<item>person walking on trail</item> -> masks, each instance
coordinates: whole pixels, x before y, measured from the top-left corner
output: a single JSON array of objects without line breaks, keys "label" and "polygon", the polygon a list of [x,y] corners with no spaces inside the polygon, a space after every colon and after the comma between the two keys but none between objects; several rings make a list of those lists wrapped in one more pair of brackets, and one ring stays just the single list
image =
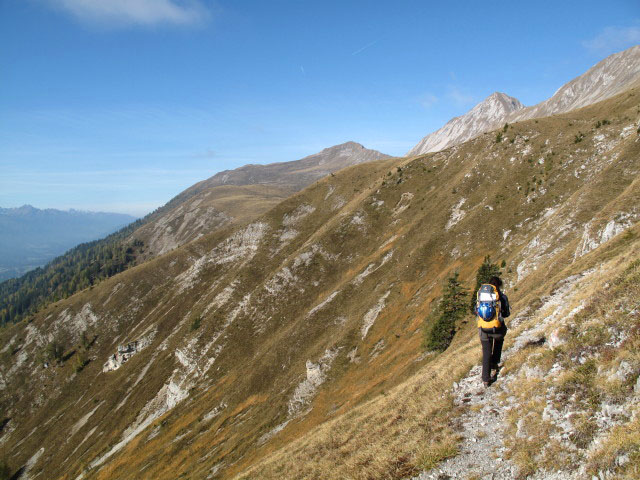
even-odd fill
[{"label": "person walking on trail", "polygon": [[[501,290],[503,282],[499,277],[493,276],[488,283],[481,286],[477,294],[476,310],[478,315],[478,321],[479,335],[482,347],[482,382],[486,388],[496,379],[499,368],[503,343],[507,329],[504,319],[510,315],[510,310],[508,298]],[[491,370],[495,370],[495,376],[491,376]]]}]

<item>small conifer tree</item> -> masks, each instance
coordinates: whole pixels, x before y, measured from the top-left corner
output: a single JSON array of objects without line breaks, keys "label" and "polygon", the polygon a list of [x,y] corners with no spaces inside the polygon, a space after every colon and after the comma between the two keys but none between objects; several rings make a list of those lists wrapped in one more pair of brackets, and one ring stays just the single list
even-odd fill
[{"label": "small conifer tree", "polygon": [[64,347],[60,341],[55,339],[47,345],[45,349],[45,357],[47,361],[52,362],[61,363],[63,359],[64,353]]},{"label": "small conifer tree", "polygon": [[468,293],[461,283],[458,277],[458,272],[455,272],[452,276],[447,279],[442,296],[438,303],[430,315],[425,327],[425,349],[432,351],[444,351],[450,344],[455,334],[456,323],[466,315],[466,305]]},{"label": "small conifer tree", "polygon": [[487,255],[484,259],[476,274],[476,284],[470,299],[469,307],[472,314],[475,314],[477,292],[482,284],[486,284],[494,276],[501,276],[502,272],[498,264],[491,262],[491,258]]}]

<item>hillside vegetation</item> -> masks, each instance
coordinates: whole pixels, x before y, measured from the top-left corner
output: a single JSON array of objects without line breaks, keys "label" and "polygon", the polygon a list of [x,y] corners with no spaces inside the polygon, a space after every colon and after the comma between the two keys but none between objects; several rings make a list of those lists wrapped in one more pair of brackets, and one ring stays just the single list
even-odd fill
[{"label": "hillside vegetation", "polygon": [[52,260],[43,267],[39,267],[18,278],[6,280],[0,284],[0,325],[18,321],[35,313],[43,307],[57,300],[68,297],[78,291],[87,288],[104,279],[123,271],[135,262],[136,254],[141,251],[143,244],[140,240],[127,241],[129,236],[142,222],[136,221],[103,239],[80,244],[62,255]]},{"label": "hillside vegetation", "polygon": [[43,265],[72,247],[81,243],[101,238],[134,221],[134,217],[124,214],[70,210],[64,211],[53,209],[41,210],[28,205],[17,208],[0,208],[0,282],[8,279],[17,277],[28,271]]},{"label": "hillside vegetation", "polygon": [[[380,161],[348,167],[287,198],[248,224],[225,227],[47,307],[29,319],[3,329],[0,402],[4,415],[0,452],[14,471],[22,467],[32,477],[71,479],[186,478],[407,478],[450,458],[462,456],[461,418],[471,408],[457,401],[451,384],[465,378],[480,354],[473,318],[460,318],[452,344],[441,354],[421,348],[423,325],[447,278],[457,272],[460,283],[471,289],[479,266],[487,255],[502,265],[514,315],[501,386],[513,385],[502,400],[512,413],[505,434],[505,459],[523,476],[546,469],[577,471],[570,463],[581,462],[585,472],[609,470],[630,476],[636,430],[632,396],[640,368],[640,360],[634,354],[637,316],[632,295],[615,308],[626,336],[608,352],[578,342],[609,299],[597,300],[601,286],[633,292],[639,248],[640,189],[639,92],[637,87],[607,101],[567,114],[513,124],[436,154]],[[632,405],[613,422],[584,426],[585,435],[560,437],[554,447],[568,459],[551,465],[551,451],[537,449],[539,439],[557,433],[554,412],[563,405],[582,416],[584,405],[570,402],[581,397],[592,398],[588,412],[603,412],[605,404]],[[631,372],[614,386],[599,378],[620,367],[623,358]],[[532,375],[529,361],[540,357],[539,371],[557,375]],[[549,430],[533,429],[545,415],[551,417]],[[558,327],[559,351],[547,346]],[[526,432],[528,443],[509,440]],[[619,338],[605,327],[601,338]]]}]

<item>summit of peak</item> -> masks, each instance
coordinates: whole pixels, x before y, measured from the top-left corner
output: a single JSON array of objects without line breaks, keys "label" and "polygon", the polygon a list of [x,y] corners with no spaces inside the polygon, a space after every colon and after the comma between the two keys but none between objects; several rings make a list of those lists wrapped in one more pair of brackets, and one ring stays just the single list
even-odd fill
[{"label": "summit of peak", "polygon": [[501,92],[494,92],[463,115],[452,119],[440,129],[424,137],[407,155],[414,155],[441,150],[453,144],[461,143],[493,128],[500,126],[508,115],[524,108],[521,102],[517,99]]},{"label": "summit of peak", "polygon": [[338,149],[353,148],[357,148],[364,149],[365,147],[361,144],[354,141],[349,141],[329,147],[325,150],[332,149]]},{"label": "summit of peak", "polygon": [[504,106],[508,112],[518,110],[525,107],[517,98],[508,95],[502,92],[497,92],[497,91],[486,97],[479,105],[494,104],[498,103]]}]

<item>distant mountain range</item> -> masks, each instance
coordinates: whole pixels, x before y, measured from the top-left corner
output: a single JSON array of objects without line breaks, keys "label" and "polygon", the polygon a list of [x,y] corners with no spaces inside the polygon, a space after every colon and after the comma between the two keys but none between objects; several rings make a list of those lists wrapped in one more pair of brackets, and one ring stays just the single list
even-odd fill
[{"label": "distant mountain range", "polygon": [[121,227],[135,220],[133,216],[116,213],[92,212],[74,210],[64,211],[53,209],[39,209],[29,205],[16,208],[0,208],[0,281],[15,277],[44,264],[78,244],[101,238],[115,231]]},{"label": "distant mountain range", "polygon": [[640,46],[635,46],[624,51],[612,55],[603,60],[583,74],[559,88],[553,96],[537,105],[526,107],[518,100],[503,93],[495,92],[462,116],[454,117],[441,128],[427,135],[407,153],[408,157],[442,150],[451,146],[460,144],[481,134],[509,123],[535,118],[540,118],[573,110],[607,99],[627,89],[640,78]]}]

